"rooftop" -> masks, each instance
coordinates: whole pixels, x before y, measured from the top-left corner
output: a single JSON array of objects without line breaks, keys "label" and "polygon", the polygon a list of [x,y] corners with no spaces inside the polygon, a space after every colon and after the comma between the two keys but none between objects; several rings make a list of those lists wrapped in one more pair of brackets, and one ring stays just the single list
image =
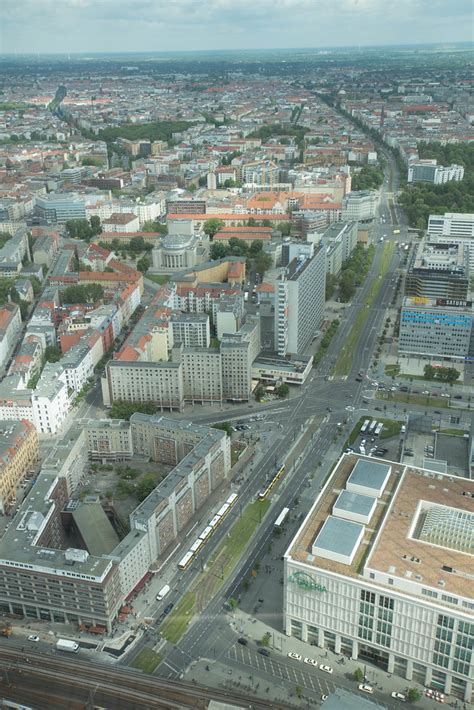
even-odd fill
[{"label": "rooftop", "polygon": [[[474,481],[390,462],[380,462],[354,454],[347,454],[342,456],[334,472],[292,542],[286,554],[288,558],[347,577],[361,578],[375,572],[377,583],[388,586],[388,575],[393,581],[392,590],[397,588],[397,577],[406,590],[408,582],[413,594],[421,594],[421,587],[436,590],[434,597],[448,594],[471,598],[474,581]],[[360,472],[368,472],[375,484],[383,475],[383,469],[387,472],[386,482],[369,523],[362,527],[363,533],[349,563],[341,561],[340,555],[349,550],[354,529],[332,523],[326,525],[327,520],[334,520],[333,509],[354,473],[359,481]],[[331,540],[331,531],[335,536],[343,533],[345,537],[340,541]],[[324,549],[335,554],[324,556]],[[382,468],[373,468],[372,464]]]}]

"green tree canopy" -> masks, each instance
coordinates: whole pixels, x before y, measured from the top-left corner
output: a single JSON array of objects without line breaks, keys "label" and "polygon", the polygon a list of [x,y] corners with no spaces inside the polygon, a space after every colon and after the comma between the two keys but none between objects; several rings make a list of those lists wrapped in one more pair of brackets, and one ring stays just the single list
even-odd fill
[{"label": "green tree canopy", "polygon": [[270,255],[263,251],[257,253],[254,263],[256,271],[262,276],[264,275],[265,271],[271,267],[272,263],[272,259]]},{"label": "green tree canopy", "polygon": [[138,260],[137,263],[137,268],[140,272],[145,273],[147,272],[151,265],[151,261],[148,256],[144,256]]},{"label": "green tree canopy", "polygon": [[224,225],[223,220],[216,218],[210,218],[204,222],[203,231],[212,239],[215,233],[219,231]]},{"label": "green tree canopy", "polygon": [[94,237],[102,233],[102,229],[99,216],[92,216],[89,220],[85,219],[76,219],[68,220],[65,225],[66,230],[70,238],[79,239],[89,242]]},{"label": "green tree canopy", "polygon": [[249,250],[250,255],[255,255],[262,250],[263,246],[261,241],[257,240],[253,240],[251,244]]},{"label": "green tree canopy", "polygon": [[220,242],[213,242],[210,248],[210,260],[217,260],[223,258],[228,255],[228,250],[227,246]]},{"label": "green tree canopy", "polygon": [[157,486],[157,474],[149,473],[144,476],[138,483],[136,487],[136,496],[140,502],[144,500]]},{"label": "green tree canopy", "polygon": [[60,349],[56,346],[51,346],[51,345],[46,347],[44,355],[46,361],[52,363],[58,362],[61,358],[61,353]]},{"label": "green tree canopy", "polygon": [[90,219],[90,226],[92,234],[93,237],[97,236],[102,233],[102,228],[100,218],[99,216],[92,216]]},{"label": "green tree canopy", "polygon": [[80,304],[92,303],[102,298],[104,293],[101,285],[91,283],[91,284],[68,286],[62,293],[62,302],[68,304],[82,303]]},{"label": "green tree canopy", "polygon": [[140,252],[145,250],[145,243],[146,245],[144,238],[141,236],[136,236],[131,239],[128,246],[128,249],[133,252]]},{"label": "green tree canopy", "polygon": [[108,413],[109,418],[113,418],[129,420],[132,415],[136,412],[152,415],[158,411],[158,407],[152,402],[136,403],[132,403],[120,400],[116,400],[112,405]]}]

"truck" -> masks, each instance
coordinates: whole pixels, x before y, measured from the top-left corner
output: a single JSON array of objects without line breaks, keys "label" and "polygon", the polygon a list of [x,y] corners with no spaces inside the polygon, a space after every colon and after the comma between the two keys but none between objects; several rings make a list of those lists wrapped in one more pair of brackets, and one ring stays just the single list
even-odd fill
[{"label": "truck", "polygon": [[79,644],[71,640],[62,639],[58,639],[56,643],[56,650],[77,653],[79,649]]},{"label": "truck", "polygon": [[156,597],[157,602],[158,601],[162,601],[165,597],[170,591],[170,589],[171,589],[169,585],[165,585],[158,593]]}]

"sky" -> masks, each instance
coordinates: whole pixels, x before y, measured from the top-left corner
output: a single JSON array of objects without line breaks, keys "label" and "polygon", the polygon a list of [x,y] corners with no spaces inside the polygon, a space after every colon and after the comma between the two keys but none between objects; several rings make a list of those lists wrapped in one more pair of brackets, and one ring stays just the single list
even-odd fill
[{"label": "sky", "polygon": [[440,43],[446,44],[473,40],[473,0],[0,0],[0,53],[46,53],[163,51],[321,47]]}]

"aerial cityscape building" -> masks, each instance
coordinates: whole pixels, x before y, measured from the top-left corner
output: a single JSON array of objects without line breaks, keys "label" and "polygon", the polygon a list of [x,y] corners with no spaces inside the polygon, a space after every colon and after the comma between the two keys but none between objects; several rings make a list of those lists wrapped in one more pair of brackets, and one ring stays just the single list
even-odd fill
[{"label": "aerial cityscape building", "polygon": [[[212,2],[202,10],[151,4],[144,15],[128,2],[109,10],[100,2],[44,7],[15,25],[22,2],[6,11],[4,40],[14,53],[2,55],[0,122],[0,706],[53,707],[144,707],[199,706],[373,708],[393,707],[400,702],[470,705],[474,680],[473,505],[474,451],[473,388],[474,142],[471,46],[451,41],[452,26],[470,27],[467,16],[436,4],[423,17],[418,6],[390,18],[390,47],[382,46],[388,9],[340,7],[316,11],[283,3],[236,14]],[[253,39],[266,18],[260,44],[270,48],[280,25],[289,44],[297,23],[299,46],[308,31],[336,32],[342,44],[348,18],[359,48],[254,49]],[[443,29],[442,46],[409,44],[412,37],[426,37]],[[151,30],[154,44],[173,45],[173,53],[147,51]],[[139,22],[141,51],[128,54]],[[364,47],[377,24],[375,46]],[[99,32],[101,54],[92,51]]]}]

